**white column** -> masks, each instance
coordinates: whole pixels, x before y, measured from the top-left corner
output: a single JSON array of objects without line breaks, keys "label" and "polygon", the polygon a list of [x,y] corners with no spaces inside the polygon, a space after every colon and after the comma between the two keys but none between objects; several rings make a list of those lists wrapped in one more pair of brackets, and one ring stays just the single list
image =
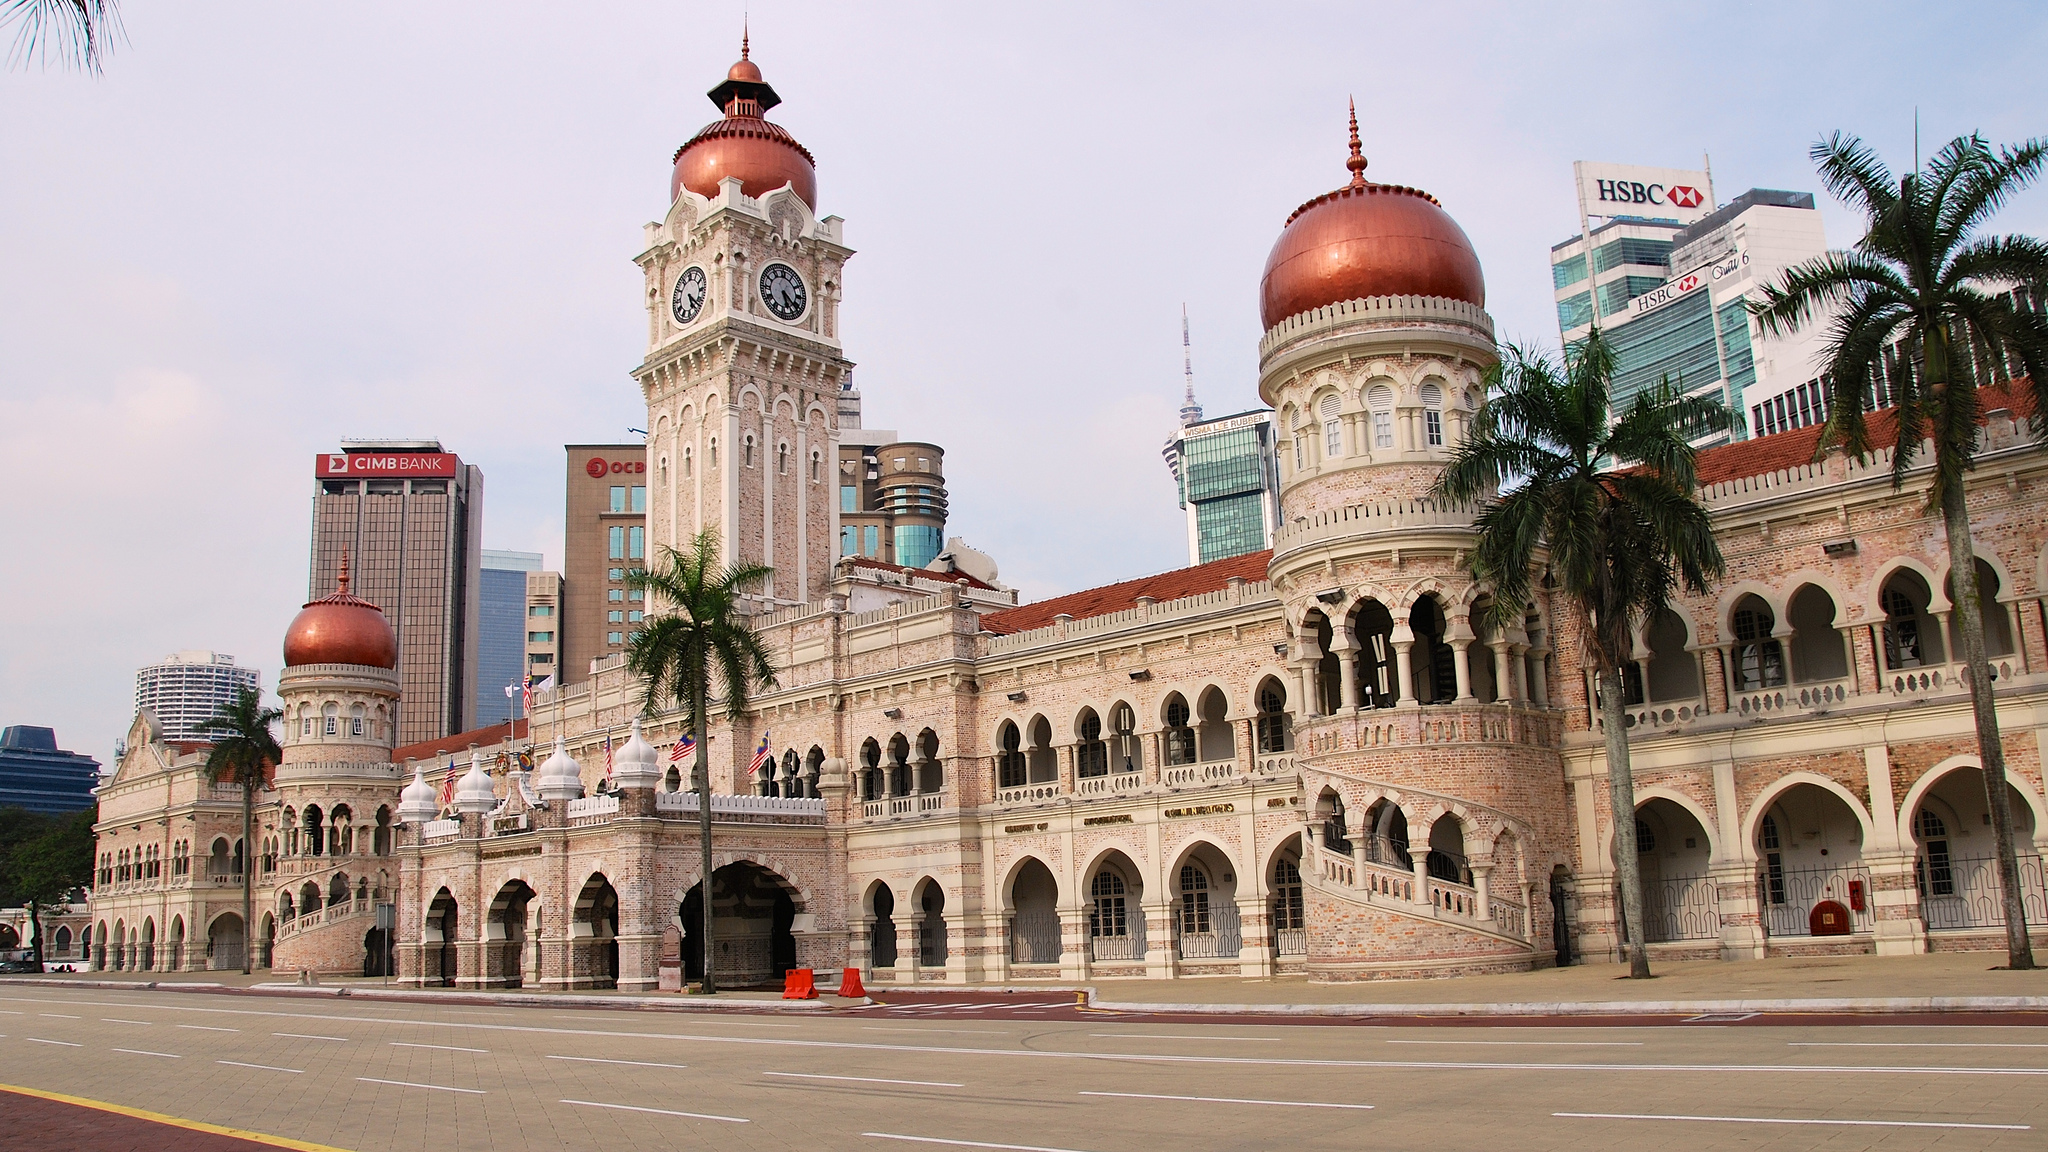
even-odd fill
[{"label": "white column", "polygon": [[1472,640],[1454,641],[1453,650],[1458,702],[1470,702],[1476,699],[1471,687],[1470,658],[1469,652]]},{"label": "white column", "polygon": [[1415,703],[1415,696],[1412,685],[1413,675],[1411,665],[1413,641],[1394,640],[1393,645],[1396,651],[1397,693],[1396,705],[1403,705]]}]

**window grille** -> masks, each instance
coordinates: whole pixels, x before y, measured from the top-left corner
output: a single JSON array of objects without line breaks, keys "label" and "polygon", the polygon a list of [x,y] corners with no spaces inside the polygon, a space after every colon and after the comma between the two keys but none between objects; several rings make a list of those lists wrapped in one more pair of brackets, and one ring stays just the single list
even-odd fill
[{"label": "window grille", "polygon": [[1088,777],[1107,774],[1107,746],[1101,739],[1102,725],[1098,716],[1091,711],[1085,714],[1080,725],[1081,742],[1076,747],[1077,776]]},{"label": "window grille", "polygon": [[1299,930],[1305,927],[1301,876],[1297,864],[1292,860],[1283,858],[1276,864],[1274,880],[1273,927],[1278,931]]},{"label": "window grille", "polygon": [[1168,765],[1180,765],[1196,763],[1195,731],[1189,725],[1191,711],[1183,698],[1176,696],[1167,705],[1166,716],[1167,724],[1165,758]]},{"label": "window grille", "polygon": [[1258,751],[1262,753],[1278,753],[1286,751],[1287,728],[1285,715],[1283,711],[1284,700],[1280,692],[1269,683],[1261,687],[1256,696],[1257,712],[1256,722]]},{"label": "window grille", "polygon": [[1181,907],[1180,914],[1182,935],[1197,935],[1209,933],[1212,927],[1209,897],[1210,885],[1205,871],[1193,864],[1183,865],[1180,874]]},{"label": "window grille", "polygon": [[1119,937],[1128,935],[1126,896],[1126,884],[1120,876],[1108,871],[1097,872],[1091,886],[1090,936],[1095,937],[1108,936]]}]

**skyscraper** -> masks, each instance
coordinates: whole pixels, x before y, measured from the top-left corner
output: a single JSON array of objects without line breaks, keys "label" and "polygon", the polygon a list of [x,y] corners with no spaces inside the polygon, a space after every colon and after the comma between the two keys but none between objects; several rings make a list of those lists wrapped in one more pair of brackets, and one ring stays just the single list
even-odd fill
[{"label": "skyscraper", "polygon": [[350,591],[384,610],[397,635],[401,684],[397,744],[427,740],[474,727],[483,485],[481,470],[444,451],[437,440],[344,440],[339,451],[316,456],[310,600],[335,592],[345,556],[354,576]]},{"label": "skyscraper", "polygon": [[[588,677],[592,662],[622,653],[644,616],[644,593],[627,585],[628,575],[647,566],[648,452],[643,444],[573,444],[565,446],[567,458],[564,559],[554,629],[529,629],[554,632],[560,662],[556,669],[559,684],[579,683]],[[544,676],[549,669],[534,668]]]},{"label": "skyscraper", "polygon": [[0,732],[0,806],[19,806],[35,812],[54,813],[71,812],[94,807],[100,764],[90,756],[59,749],[52,728],[14,724]]},{"label": "skyscraper", "polygon": [[524,684],[526,656],[527,573],[540,571],[544,555],[530,552],[481,550],[478,648],[473,721],[479,725],[514,717],[513,704],[505,695],[505,686]]},{"label": "skyscraper", "polygon": [[1781,394],[1819,393],[1818,325],[1792,337],[1766,341],[1747,313],[1747,304],[1784,269],[1827,250],[1822,224],[1812,194],[1755,188],[1717,208],[1706,172],[1578,164],[1581,219],[1587,230],[1551,248],[1551,262],[1561,335],[1568,346],[1583,339],[1597,321],[1613,347],[1616,358],[1612,404],[1618,410],[1642,390],[1668,379],[1688,394],[1717,396],[1737,414],[1734,440],[1763,433],[1752,415]]},{"label": "skyscraper", "polygon": [[231,655],[199,650],[175,652],[157,663],[137,670],[134,702],[138,710],[148,709],[158,720],[168,740],[213,740],[213,734],[201,731],[199,725],[217,714],[247,689],[261,690],[261,674],[255,669],[237,667]]},{"label": "skyscraper", "polygon": [[1176,481],[1179,504],[1186,514],[1190,563],[1196,565],[1268,549],[1278,520],[1278,469],[1272,411],[1260,409],[1207,421],[1194,393],[1188,323],[1183,310],[1184,394],[1179,427],[1161,451]]}]

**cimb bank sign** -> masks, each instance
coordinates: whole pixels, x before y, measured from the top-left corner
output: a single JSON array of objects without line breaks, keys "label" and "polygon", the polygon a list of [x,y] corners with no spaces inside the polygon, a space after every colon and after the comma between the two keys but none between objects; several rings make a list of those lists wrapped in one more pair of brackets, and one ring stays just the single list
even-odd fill
[{"label": "cimb bank sign", "polygon": [[454,477],[460,462],[456,454],[423,452],[387,453],[324,453],[316,458],[316,479],[374,477],[381,478]]},{"label": "cimb bank sign", "polygon": [[1633,216],[1691,223],[1711,213],[1715,209],[1710,173],[1703,171],[1655,168],[1595,162],[1577,161],[1573,165],[1581,215],[1591,217]]}]

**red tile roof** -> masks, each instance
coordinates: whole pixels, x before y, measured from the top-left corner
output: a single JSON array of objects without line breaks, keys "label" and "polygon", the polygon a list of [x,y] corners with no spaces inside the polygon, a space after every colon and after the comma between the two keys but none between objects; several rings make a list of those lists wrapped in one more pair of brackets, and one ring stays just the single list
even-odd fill
[{"label": "red tile roof", "polygon": [[[1811,463],[1815,460],[1822,427],[1815,425],[1706,449],[1697,454],[1698,482],[1705,485],[1762,475]],[[1985,412],[2004,410],[2019,418],[2032,412],[2032,390],[1991,384],[1979,388],[1979,408]],[[1896,440],[1896,413],[1889,408],[1870,413],[1866,420],[1873,447],[1890,448]]]},{"label": "red tile roof", "polygon": [[1223,589],[1232,576],[1249,581],[1265,581],[1272,553],[1266,550],[1258,552],[1090,589],[982,616],[980,625],[989,632],[1009,634],[1051,625],[1056,615],[1065,614],[1077,619],[1088,619],[1135,607],[1141,595],[1163,602]]},{"label": "red tile roof", "polygon": [[994,587],[962,571],[948,572],[919,568],[912,568],[880,561],[865,557],[855,556],[843,558],[842,562],[857,568],[871,569],[905,574],[946,584],[965,580],[971,588],[994,591]]},{"label": "red tile roof", "polygon": [[[507,737],[508,723],[494,725],[427,741],[399,747],[393,750],[392,762],[401,765],[408,760],[430,760],[443,755],[466,752],[473,745],[484,747],[502,742]],[[515,742],[525,740],[529,733],[529,723],[525,718],[509,724],[511,737]]]}]

